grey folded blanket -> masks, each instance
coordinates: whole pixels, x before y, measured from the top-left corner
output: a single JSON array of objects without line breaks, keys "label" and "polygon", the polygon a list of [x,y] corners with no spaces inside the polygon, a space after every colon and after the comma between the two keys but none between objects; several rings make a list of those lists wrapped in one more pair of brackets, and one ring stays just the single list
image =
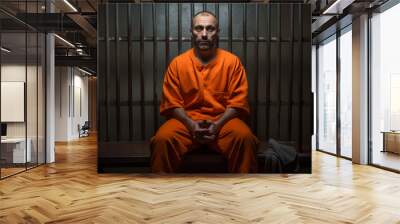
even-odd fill
[{"label": "grey folded blanket", "polygon": [[287,166],[291,164],[296,161],[297,156],[297,152],[295,148],[295,147],[288,145],[282,144],[271,138],[268,142],[270,150],[267,150],[264,155],[265,155],[265,171],[273,173],[282,172],[286,171]]}]

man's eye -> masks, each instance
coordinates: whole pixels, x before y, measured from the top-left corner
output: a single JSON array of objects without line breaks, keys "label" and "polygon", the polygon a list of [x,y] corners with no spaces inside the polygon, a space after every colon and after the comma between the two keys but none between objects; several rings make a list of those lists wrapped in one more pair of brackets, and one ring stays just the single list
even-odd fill
[{"label": "man's eye", "polygon": [[195,29],[197,32],[201,32],[203,29],[203,27],[195,27]]},{"label": "man's eye", "polygon": [[207,30],[208,32],[212,32],[216,29],[213,27],[208,27]]}]

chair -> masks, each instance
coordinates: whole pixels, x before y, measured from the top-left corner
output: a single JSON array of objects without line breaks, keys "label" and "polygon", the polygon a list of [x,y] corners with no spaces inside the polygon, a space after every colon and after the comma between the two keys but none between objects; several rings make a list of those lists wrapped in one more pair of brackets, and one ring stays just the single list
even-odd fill
[{"label": "chair", "polygon": [[89,135],[89,130],[90,128],[89,121],[85,121],[84,125],[83,125],[80,127],[79,123],[78,126],[79,138],[84,137],[90,136]]}]

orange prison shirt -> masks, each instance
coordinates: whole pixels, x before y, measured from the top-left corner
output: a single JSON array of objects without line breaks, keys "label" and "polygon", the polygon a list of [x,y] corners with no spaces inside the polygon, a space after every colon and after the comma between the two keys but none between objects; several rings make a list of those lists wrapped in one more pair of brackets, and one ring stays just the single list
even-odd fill
[{"label": "orange prison shirt", "polygon": [[209,120],[216,121],[225,111],[229,107],[239,109],[244,116],[249,114],[249,108],[247,99],[248,93],[248,85],[245,71],[238,57],[225,50],[218,48],[214,59],[204,66],[195,55],[194,49],[192,48],[173,59],[164,75],[163,90],[163,95],[160,110],[161,115],[167,115],[169,110],[180,107],[184,109],[190,118],[194,120]]}]

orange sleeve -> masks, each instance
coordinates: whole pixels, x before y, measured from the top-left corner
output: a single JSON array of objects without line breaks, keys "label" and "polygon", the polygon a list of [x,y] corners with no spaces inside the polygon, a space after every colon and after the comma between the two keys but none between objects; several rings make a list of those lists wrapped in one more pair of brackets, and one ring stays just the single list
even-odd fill
[{"label": "orange sleeve", "polygon": [[235,63],[234,71],[230,80],[228,89],[230,94],[229,98],[227,102],[227,107],[229,107],[236,108],[241,110],[241,112],[245,112],[246,117],[250,112],[250,111],[248,103],[248,84],[247,80],[246,73],[239,59],[237,57]]},{"label": "orange sleeve", "polygon": [[176,60],[173,60],[168,67],[164,75],[163,87],[162,94],[162,100],[160,106],[160,114],[164,116],[167,115],[168,111],[174,108],[183,108],[183,103],[184,101],[182,96],[180,92],[180,87],[179,80],[177,76],[178,69],[177,68],[177,64]]}]

